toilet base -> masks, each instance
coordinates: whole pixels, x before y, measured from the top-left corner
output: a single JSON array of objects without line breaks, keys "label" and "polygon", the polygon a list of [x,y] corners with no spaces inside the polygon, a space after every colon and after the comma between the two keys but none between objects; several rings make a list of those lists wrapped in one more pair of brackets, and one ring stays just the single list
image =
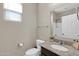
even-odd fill
[{"label": "toilet base", "polygon": [[40,56],[41,54],[40,50],[36,48],[31,48],[33,49],[30,49],[26,51],[24,56]]}]

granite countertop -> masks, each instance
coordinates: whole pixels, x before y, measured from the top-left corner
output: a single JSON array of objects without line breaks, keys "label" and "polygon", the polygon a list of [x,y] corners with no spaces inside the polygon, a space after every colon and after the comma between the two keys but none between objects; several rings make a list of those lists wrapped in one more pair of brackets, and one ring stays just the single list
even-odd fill
[{"label": "granite countertop", "polygon": [[53,44],[57,44],[59,43],[55,42],[46,41],[46,42],[42,44],[42,48],[43,47],[49,50],[50,51],[55,53],[61,56],[79,56],[79,50],[76,49],[71,46],[70,46],[66,44],[62,45],[67,48],[68,48],[69,51],[62,51],[54,49],[51,47],[49,46]]}]

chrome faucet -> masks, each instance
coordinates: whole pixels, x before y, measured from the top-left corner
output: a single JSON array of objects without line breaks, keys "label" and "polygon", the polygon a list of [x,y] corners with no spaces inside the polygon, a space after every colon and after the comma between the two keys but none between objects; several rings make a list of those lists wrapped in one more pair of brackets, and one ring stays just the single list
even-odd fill
[{"label": "chrome faucet", "polygon": [[64,43],[61,39],[59,42],[60,45],[63,45]]}]

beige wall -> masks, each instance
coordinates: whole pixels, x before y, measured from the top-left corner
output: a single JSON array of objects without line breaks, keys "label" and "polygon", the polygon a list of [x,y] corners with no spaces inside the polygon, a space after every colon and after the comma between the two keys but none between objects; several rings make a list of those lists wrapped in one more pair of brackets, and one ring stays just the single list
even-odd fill
[{"label": "beige wall", "polygon": [[[3,18],[3,6],[4,5],[0,4],[0,55],[23,55],[26,50],[35,46],[35,42],[36,38],[39,38],[45,40],[49,39],[50,33],[50,11],[49,4],[37,4],[39,5],[35,4],[23,4],[23,11],[22,22],[20,23],[8,21],[5,21]],[[17,43],[19,43],[22,42],[24,43],[24,46],[22,48],[18,48],[17,45]],[[47,26],[49,27],[44,27]]]},{"label": "beige wall", "polygon": [[[26,50],[35,46],[36,32],[36,15],[37,17],[36,13],[37,15],[36,10],[36,4],[23,4],[23,17],[21,18],[23,18],[21,23],[6,21],[3,19],[3,6],[4,5],[0,4],[0,55],[23,55],[25,51]],[[18,48],[17,45],[17,43],[19,43],[22,42],[24,43],[24,46],[22,48]]]},{"label": "beige wall", "polygon": [[[38,4],[38,38],[45,40],[49,39],[50,33],[50,8],[49,4],[45,4],[44,2],[44,4],[42,3],[40,4]],[[49,27],[46,27],[47,26]]]}]

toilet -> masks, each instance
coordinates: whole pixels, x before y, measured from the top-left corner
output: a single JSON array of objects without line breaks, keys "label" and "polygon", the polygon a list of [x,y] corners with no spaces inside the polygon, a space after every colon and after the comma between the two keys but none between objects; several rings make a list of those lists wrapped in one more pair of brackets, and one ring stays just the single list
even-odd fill
[{"label": "toilet", "polygon": [[40,56],[41,54],[41,47],[42,43],[46,42],[45,41],[38,39],[40,40],[36,40],[36,44],[37,48],[32,48],[28,50],[25,52],[25,56]]}]

